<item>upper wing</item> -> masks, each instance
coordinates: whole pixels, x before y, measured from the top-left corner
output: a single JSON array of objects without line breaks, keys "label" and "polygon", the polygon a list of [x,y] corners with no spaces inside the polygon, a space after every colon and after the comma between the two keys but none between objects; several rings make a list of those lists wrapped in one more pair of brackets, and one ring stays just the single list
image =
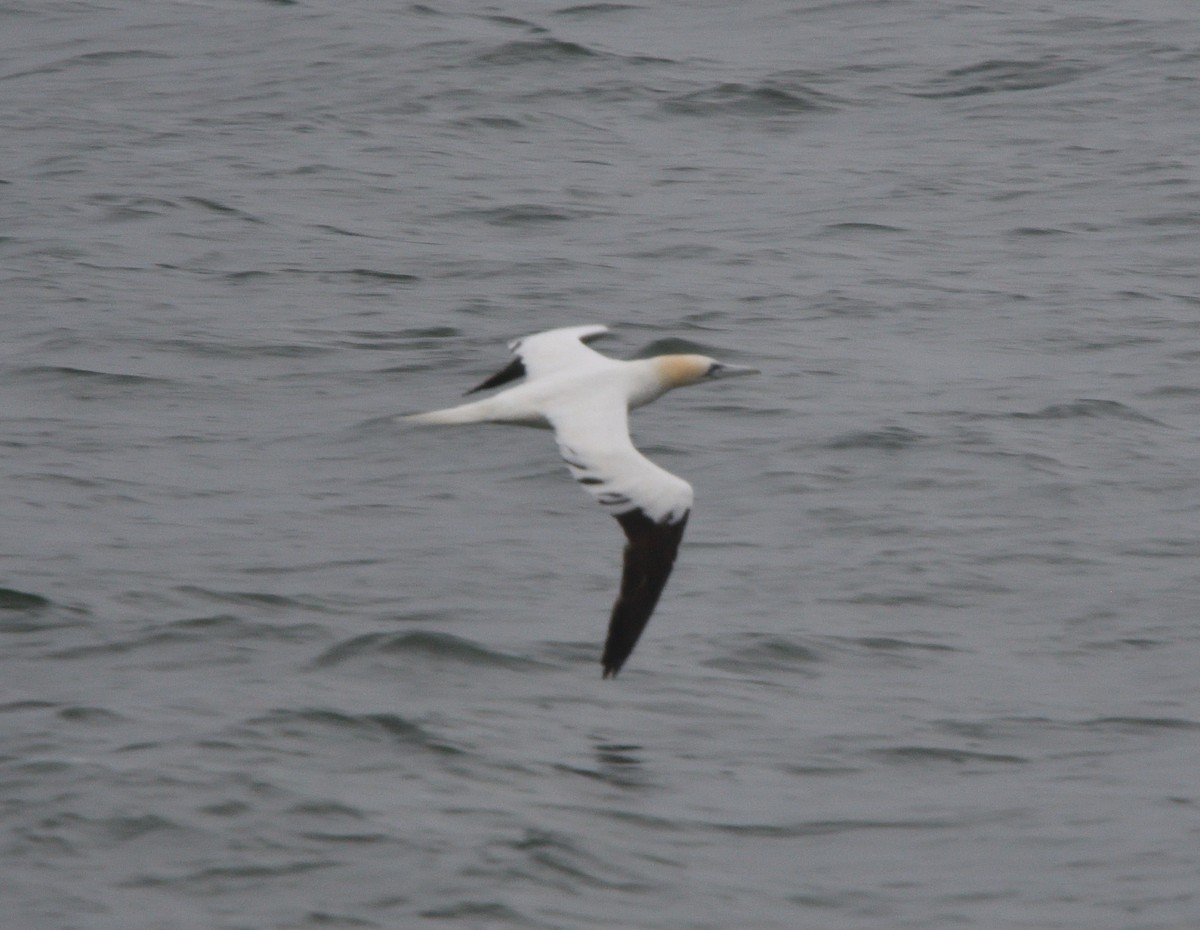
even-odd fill
[{"label": "upper wing", "polygon": [[693,501],[691,485],[645,458],[633,445],[629,437],[624,396],[614,392],[563,403],[547,412],[555,431],[560,453],[576,481],[618,520],[627,537],[620,593],[613,607],[603,657],[604,677],[615,675],[634,648],[653,611],[670,575]]},{"label": "upper wing", "polygon": [[578,368],[606,358],[586,346],[584,342],[592,340],[608,332],[608,327],[601,325],[588,325],[555,329],[527,336],[509,343],[509,349],[517,356],[507,367],[471,390],[467,394],[499,386],[522,377],[537,378],[565,368]]},{"label": "upper wing", "polygon": [[509,344],[509,348],[523,363],[528,377],[535,378],[564,368],[590,364],[606,358],[583,344],[587,341],[593,340],[608,332],[608,327],[603,325],[587,325],[553,329],[515,340]]}]

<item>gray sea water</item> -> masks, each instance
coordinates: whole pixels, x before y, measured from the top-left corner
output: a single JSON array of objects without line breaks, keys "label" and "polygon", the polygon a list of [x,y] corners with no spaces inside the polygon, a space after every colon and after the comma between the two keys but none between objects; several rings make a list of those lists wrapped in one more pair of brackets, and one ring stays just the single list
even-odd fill
[{"label": "gray sea water", "polygon": [[[1200,16],[1191,0],[620,2],[9,0],[0,8],[0,927],[13,930],[290,930],[413,927],[713,930],[1028,928],[1179,930],[1200,926]],[[610,323],[606,352],[622,357],[682,348],[761,368],[764,375],[673,393],[634,417],[639,446],[696,487],[697,501],[673,579],[637,651],[616,681],[600,680],[599,652],[620,566],[621,531],[571,483],[547,433],[508,429],[412,431],[395,415],[448,404],[507,361],[504,341],[556,325]]]}]

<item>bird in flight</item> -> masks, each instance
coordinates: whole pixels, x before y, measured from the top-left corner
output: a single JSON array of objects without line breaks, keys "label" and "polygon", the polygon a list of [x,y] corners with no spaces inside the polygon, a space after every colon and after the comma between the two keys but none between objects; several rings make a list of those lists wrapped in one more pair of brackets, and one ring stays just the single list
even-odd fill
[{"label": "bird in flight", "polygon": [[585,344],[607,333],[606,325],[588,325],[554,329],[515,340],[508,345],[515,357],[511,364],[467,393],[492,389],[523,378],[522,384],[474,402],[404,418],[416,424],[445,425],[493,422],[553,429],[560,454],[575,480],[618,521],[627,537],[620,590],[612,610],[602,660],[604,678],[616,676],[634,648],[655,607],[672,569],[694,499],[691,485],[645,458],[633,445],[628,429],[628,411],[653,401],[671,389],[710,380],[757,373],[757,369],[725,364],[703,355],[677,354],[625,361],[602,356]]}]

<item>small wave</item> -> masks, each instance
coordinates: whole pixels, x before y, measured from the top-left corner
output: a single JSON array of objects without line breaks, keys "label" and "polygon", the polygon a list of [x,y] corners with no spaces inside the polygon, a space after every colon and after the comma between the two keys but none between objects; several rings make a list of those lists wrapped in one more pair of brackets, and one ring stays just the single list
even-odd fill
[{"label": "small wave", "polygon": [[147,875],[125,881],[123,887],[136,888],[171,888],[206,894],[223,894],[252,885],[257,885],[264,879],[287,878],[341,865],[337,860],[298,860],[239,866],[214,866],[175,875]]},{"label": "small wave", "polygon": [[0,80],[10,80],[45,74],[53,74],[79,66],[106,66],[113,63],[139,59],[160,60],[170,59],[171,56],[163,53],[139,49],[91,52],[63,59],[31,69],[14,72],[0,76]]},{"label": "small wave", "polygon": [[472,901],[468,900],[420,911],[418,916],[424,919],[450,921],[449,925],[472,926],[529,926],[529,920],[527,916],[502,903],[493,901]]},{"label": "small wave", "polygon": [[1109,716],[1078,720],[1065,720],[1046,717],[1003,717],[977,721],[961,720],[943,720],[938,723],[939,728],[949,733],[974,740],[1028,740],[1049,737],[1060,739],[1066,733],[1084,731],[1130,734],[1151,734],[1175,731],[1200,731],[1200,721],[1188,718],[1127,715],[1129,716]]},{"label": "small wave", "polygon": [[93,725],[106,725],[120,722],[125,719],[122,715],[104,708],[89,706],[75,705],[61,708],[58,712],[58,717],[63,720],[74,723]]},{"label": "small wave", "polygon": [[[1024,452],[1013,452],[1001,449],[972,453],[985,457],[1002,461],[1012,462],[1029,470],[1045,474],[1056,475],[1061,473],[1062,469],[1066,467],[1062,461],[1051,456],[1036,453]],[[967,418],[974,419],[981,419],[978,415],[968,413]]]},{"label": "small wave", "polygon": [[[921,668],[938,661],[938,653],[955,653],[961,651],[955,647],[932,641],[883,636],[848,637],[840,636],[823,636],[821,642],[834,661],[891,666],[901,668]],[[846,598],[848,603],[890,606],[913,606],[960,607],[963,602],[933,597],[880,594]],[[832,657],[839,652],[843,658]]]},{"label": "small wave", "polygon": [[143,59],[158,60],[169,60],[173,56],[163,53],[141,49],[127,49],[84,53],[67,60],[71,63],[78,63],[94,65],[107,65],[114,62]]},{"label": "small wave", "polygon": [[574,16],[585,16],[605,14],[636,10],[642,8],[635,5],[607,2],[595,2],[576,5],[553,11],[553,15]]},{"label": "small wave", "polygon": [[1151,396],[1166,397],[1182,397],[1187,398],[1196,397],[1200,397],[1200,386],[1196,385],[1182,384],[1173,384],[1169,385],[1164,385],[1151,391]]},{"label": "small wave", "polygon": [[55,702],[49,701],[30,699],[26,699],[0,704],[0,713],[22,713],[30,711],[35,711],[48,710],[58,706]]},{"label": "small wave", "polygon": [[577,889],[581,886],[607,890],[634,891],[645,890],[646,886],[639,873],[620,858],[610,862],[585,849],[571,837],[560,833],[528,827],[516,838],[491,844],[498,870],[527,878],[549,887]]},{"label": "small wave", "polygon": [[116,816],[105,818],[99,822],[103,831],[109,840],[115,842],[124,842],[153,833],[165,831],[174,831],[183,829],[180,825],[169,819],[155,814],[144,814],[142,815]]},{"label": "small wave", "polygon": [[1122,637],[1114,639],[1094,641],[1083,645],[1080,651],[1103,652],[1133,650],[1142,651],[1160,648],[1169,644],[1163,641],[1140,637]]},{"label": "small wave", "polygon": [[217,615],[185,619],[164,624],[158,622],[151,624],[141,633],[125,638],[65,647],[48,654],[50,658],[62,660],[84,660],[99,656],[111,656],[137,654],[149,651],[157,656],[158,663],[163,667],[185,666],[196,662],[200,647],[210,651],[208,661],[239,662],[245,658],[229,644],[241,641],[259,643],[264,641],[287,642],[301,642],[324,635],[324,629],[317,624],[273,624],[247,621],[231,615]]},{"label": "small wave", "polygon": [[1200,730],[1200,722],[1184,718],[1165,717],[1113,716],[1096,718],[1082,722],[1082,726],[1091,729],[1136,733],[1156,732],[1166,730]]},{"label": "small wave", "polygon": [[239,209],[208,198],[193,196],[184,196],[182,201],[219,215],[236,218],[249,223],[260,224],[266,222],[260,218]]},{"label": "small wave", "polygon": [[1052,227],[1040,227],[1025,226],[1021,227],[1016,227],[1007,231],[1006,235],[1013,237],[1037,237],[1071,235],[1069,231],[1063,229]]},{"label": "small wave", "polygon": [[724,833],[750,837],[787,839],[835,835],[860,832],[929,830],[952,829],[962,825],[958,820],[932,819],[916,820],[857,820],[853,819],[804,821],[790,824],[765,823],[725,824],[710,824],[712,828]]},{"label": "small wave", "polygon": [[457,126],[490,129],[524,129],[526,125],[525,121],[509,116],[481,115],[460,118],[454,122]]},{"label": "small wave", "polygon": [[1016,412],[1009,415],[1013,418],[1050,420],[1080,418],[1110,418],[1166,426],[1166,424],[1116,401],[1082,398],[1070,403],[1054,404],[1033,413]]},{"label": "small wave", "polygon": [[867,222],[840,222],[824,225],[823,230],[830,233],[856,233],[860,232],[873,233],[890,233],[905,232],[904,228],[882,224]]},{"label": "small wave", "polygon": [[394,713],[376,713],[352,714],[325,708],[304,708],[300,709],[277,709],[265,715],[247,720],[245,726],[257,729],[266,729],[283,736],[308,738],[317,730],[330,730],[358,738],[364,738],[374,741],[399,742],[444,754],[461,755],[462,750],[434,736],[422,726]]},{"label": "small wave", "polygon": [[[286,274],[315,279],[324,283],[345,279],[407,284],[421,281],[420,276],[410,273],[367,268],[329,269],[293,266],[270,271],[265,271],[254,269],[229,272],[223,275],[224,279],[232,283],[239,283]],[[351,232],[344,235],[356,235]]]},{"label": "small wave", "polygon": [[139,196],[131,197],[119,195],[102,194],[89,198],[89,202],[94,203],[104,208],[105,212],[104,219],[110,222],[122,222],[161,217],[179,206],[174,202],[163,198]]},{"label": "small wave", "polygon": [[342,271],[324,271],[319,274],[337,277],[346,277],[380,281],[391,283],[413,283],[421,280],[419,276],[410,273],[386,271],[378,269],[362,268],[354,268]]},{"label": "small wave", "polygon": [[872,651],[889,652],[920,651],[945,652],[954,652],[959,651],[954,647],[939,643],[921,641],[905,640],[893,637],[871,636],[866,637],[849,638],[839,637],[840,641]]},{"label": "small wave", "polygon": [[555,765],[556,769],[598,781],[623,790],[642,790],[653,787],[657,784],[652,768],[643,765],[643,748],[635,744],[619,744],[597,743],[594,747],[595,764],[591,766],[574,766],[563,764]]},{"label": "small wave", "polygon": [[1121,555],[1148,558],[1184,558],[1193,559],[1200,555],[1200,542],[1193,538],[1152,538],[1135,545],[1120,548]]},{"label": "small wave", "polygon": [[729,671],[748,672],[767,670],[789,670],[809,674],[815,673],[809,666],[824,661],[819,652],[794,639],[776,635],[749,634],[739,638],[740,642],[735,648],[726,650],[724,654],[704,662],[707,666]]},{"label": "small wave", "polygon": [[361,635],[340,643],[328,649],[314,660],[315,667],[328,667],[359,659],[392,656],[410,657],[457,664],[513,668],[532,664],[530,660],[489,650],[471,641],[451,634],[426,631],[412,631],[401,633],[375,633]]},{"label": "small wave", "polygon": [[813,92],[767,82],[756,85],[749,85],[738,83],[726,83],[674,97],[664,102],[661,107],[669,113],[693,116],[733,115],[759,118],[764,117],[788,117],[827,110],[829,106]]},{"label": "small wave", "polygon": [[221,591],[193,585],[180,585],[175,590],[179,593],[194,596],[202,599],[251,607],[264,607],[287,611],[299,609],[310,611],[324,612],[328,609],[325,603],[316,598],[301,596],[289,596],[266,592],[244,591]]},{"label": "small wave", "polygon": [[227,272],[222,275],[223,279],[228,282],[234,284],[241,284],[269,278],[274,273],[257,269],[255,269]]},{"label": "small wave", "polygon": [[126,387],[157,386],[174,383],[170,379],[161,377],[102,371],[65,366],[30,366],[18,370],[17,374],[26,376],[32,380],[59,380],[75,384],[89,384],[99,386],[122,388]]},{"label": "small wave", "polygon": [[[300,831],[299,835],[305,839],[317,842],[342,845],[374,844],[387,842],[392,838],[386,832],[374,831],[340,832],[320,831]],[[364,921],[362,925],[366,925]]]},{"label": "small wave", "polygon": [[836,438],[826,443],[825,448],[832,450],[867,449],[875,449],[887,451],[897,451],[917,444],[926,438],[921,434],[902,427],[888,427],[878,430],[852,432]]},{"label": "small wave", "polygon": [[[86,660],[99,656],[123,655],[149,649],[155,650],[165,646],[194,643],[197,638],[176,632],[158,632],[141,636],[114,641],[67,647],[48,653],[48,657],[57,660]],[[195,656],[189,654],[184,661],[188,664],[195,662]]]},{"label": "small wave", "polygon": [[302,358],[327,354],[336,351],[327,345],[312,345],[293,343],[277,343],[221,342],[190,338],[173,338],[149,341],[157,348],[209,358],[252,359],[267,357],[278,358]]},{"label": "small wave", "polygon": [[9,588],[0,588],[0,610],[17,611],[40,611],[50,606],[51,601],[40,595]]},{"label": "small wave", "polygon": [[927,89],[911,92],[911,96],[934,99],[961,97],[1001,92],[1030,90],[1055,86],[1075,80],[1090,70],[1081,64],[1052,59],[1033,61],[1005,60],[990,59],[968,66],[948,70],[942,76],[930,82]]},{"label": "small wave", "polygon": [[312,228],[321,232],[325,232],[337,236],[342,236],[350,238],[377,238],[366,233],[359,232],[332,224],[324,223],[314,223]]},{"label": "small wave", "polygon": [[210,638],[216,635],[228,640],[244,639],[251,640],[301,641],[322,633],[324,628],[317,624],[308,623],[279,625],[268,623],[248,621],[230,614],[216,614],[178,620],[167,624],[166,631],[173,631],[183,635],[193,635],[197,637]]},{"label": "small wave", "polygon": [[359,821],[369,816],[362,808],[333,800],[323,799],[301,801],[293,805],[288,809],[288,813],[304,817],[319,818],[324,820],[333,819],[344,821]]},{"label": "small wave", "polygon": [[972,599],[962,596],[966,592],[1002,593],[1006,589],[983,585],[961,585],[934,587],[921,590],[868,591],[845,597],[843,603],[864,606],[893,607],[960,608],[969,606],[973,603]]},{"label": "small wave", "polygon": [[672,245],[656,246],[623,253],[630,258],[653,261],[674,260],[702,260],[718,256],[721,250],[711,246],[694,243],[682,243]]},{"label": "small wave", "polygon": [[546,34],[548,30],[527,19],[505,14],[495,13],[482,13],[477,15],[481,20],[499,25],[524,29],[535,34]]},{"label": "small wave", "polygon": [[533,203],[521,203],[474,211],[469,211],[468,215],[473,215],[492,225],[507,227],[521,227],[563,222],[593,216],[594,212],[575,209],[556,207]]},{"label": "small wave", "polygon": [[1017,755],[988,753],[943,747],[917,746],[905,746],[872,751],[871,755],[888,762],[907,764],[951,763],[957,765],[975,763],[1026,764],[1028,759]]},{"label": "small wave", "polygon": [[[443,340],[460,339],[464,335],[462,329],[445,326],[435,326],[400,329],[372,330],[346,330],[340,334],[339,345],[370,350],[393,351],[397,349],[419,349],[439,347]],[[397,371],[426,370],[420,366],[413,365],[391,366],[385,371]]]},{"label": "small wave", "polygon": [[596,57],[598,53],[578,43],[546,37],[538,39],[519,40],[507,42],[492,50],[477,56],[476,61],[481,64],[511,66],[536,62],[558,62],[584,59]]},{"label": "small wave", "polygon": [[103,847],[133,841],[151,834],[170,832],[187,833],[187,829],[174,821],[160,815],[148,813],[97,817],[86,816],[79,812],[64,813],[59,822],[60,827],[66,827],[58,837],[63,842],[82,847],[97,843]]},{"label": "small wave", "polygon": [[1193,230],[1200,226],[1200,210],[1183,210],[1181,211],[1172,211],[1141,218],[1139,222],[1143,225],[1151,227],[1162,226],[1180,226]]}]

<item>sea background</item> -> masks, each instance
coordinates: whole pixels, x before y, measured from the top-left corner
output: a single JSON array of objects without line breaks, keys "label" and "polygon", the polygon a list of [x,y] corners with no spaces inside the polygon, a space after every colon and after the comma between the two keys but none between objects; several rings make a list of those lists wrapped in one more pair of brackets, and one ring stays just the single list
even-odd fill
[{"label": "sea background", "polygon": [[[18,930],[314,930],[321,928],[487,928],[1192,930],[1200,920],[1200,18],[1192,0],[615,2],[9,0],[0,13],[0,924]],[[602,682],[598,655],[619,573],[621,532],[570,480],[547,433],[513,429],[414,430],[396,415],[446,405],[507,362],[505,341],[540,329],[598,321],[614,327],[602,350],[621,357],[685,349],[760,368],[763,375],[676,392],[634,416],[634,437],[650,457],[695,485],[697,500],[674,576],[639,647],[618,679]]]}]

